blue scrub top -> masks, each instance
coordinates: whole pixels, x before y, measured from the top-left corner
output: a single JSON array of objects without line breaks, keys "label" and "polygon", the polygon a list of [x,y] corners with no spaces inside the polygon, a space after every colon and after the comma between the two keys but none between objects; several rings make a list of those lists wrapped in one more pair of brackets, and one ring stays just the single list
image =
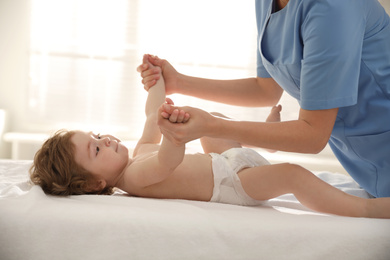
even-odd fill
[{"label": "blue scrub top", "polygon": [[329,143],[336,156],[347,171],[367,192],[376,197],[390,197],[390,18],[377,0],[290,0],[286,7],[277,12],[273,12],[273,0],[256,0],[256,14],[258,30],[257,77],[272,77],[284,90],[297,99],[302,109],[316,110],[340,108]]}]

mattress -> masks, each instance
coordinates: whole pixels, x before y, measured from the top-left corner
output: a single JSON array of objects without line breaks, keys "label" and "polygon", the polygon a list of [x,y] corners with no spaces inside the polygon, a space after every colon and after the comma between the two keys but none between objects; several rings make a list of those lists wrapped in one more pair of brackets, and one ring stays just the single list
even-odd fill
[{"label": "mattress", "polygon": [[[390,220],[342,217],[316,213],[304,207],[290,194],[273,199],[261,206],[248,207],[197,201],[156,199],[132,197],[120,192],[110,196],[98,195],[88,195],[61,197],[46,195],[39,186],[32,186],[28,180],[28,170],[32,161],[0,160],[0,259],[159,259],[330,259],[390,259]],[[316,176],[349,193],[363,197],[369,197],[349,176],[327,172],[318,172]]]}]

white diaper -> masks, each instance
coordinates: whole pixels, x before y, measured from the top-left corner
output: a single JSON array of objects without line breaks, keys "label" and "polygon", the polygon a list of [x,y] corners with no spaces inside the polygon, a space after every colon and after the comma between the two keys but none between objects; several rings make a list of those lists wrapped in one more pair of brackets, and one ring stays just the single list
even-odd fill
[{"label": "white diaper", "polygon": [[239,205],[252,206],[262,204],[262,201],[256,200],[252,198],[244,191],[237,173],[244,168],[271,164],[255,151],[247,148],[233,148],[221,153],[223,154],[209,153],[212,157],[212,166],[214,177],[214,182],[213,195],[210,201],[215,202]]}]

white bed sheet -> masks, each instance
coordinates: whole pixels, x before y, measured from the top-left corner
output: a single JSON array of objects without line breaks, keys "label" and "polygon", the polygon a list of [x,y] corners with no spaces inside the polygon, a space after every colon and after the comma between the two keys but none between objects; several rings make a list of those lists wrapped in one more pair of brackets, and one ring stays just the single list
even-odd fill
[{"label": "white bed sheet", "polygon": [[[315,213],[305,208],[290,194],[272,200],[264,206],[246,207],[204,202],[180,200],[161,200],[131,197],[121,194],[110,196],[86,195],[81,196],[59,197],[45,195],[41,188],[28,183],[28,169],[32,161],[0,160],[0,259],[137,259],[306,259],[390,259],[390,220],[340,217]],[[364,197],[368,196],[349,176],[324,172],[317,175],[347,192]]]}]

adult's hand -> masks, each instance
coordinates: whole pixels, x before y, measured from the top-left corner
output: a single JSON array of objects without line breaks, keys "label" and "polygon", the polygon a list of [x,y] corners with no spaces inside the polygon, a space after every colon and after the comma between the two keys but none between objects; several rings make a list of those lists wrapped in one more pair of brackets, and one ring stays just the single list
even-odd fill
[{"label": "adult's hand", "polygon": [[163,135],[176,145],[180,145],[199,138],[203,136],[209,135],[212,130],[212,126],[217,118],[207,112],[197,108],[191,107],[178,107],[165,104],[164,107],[164,112],[171,115],[176,111],[184,111],[189,114],[189,120],[184,123],[175,123],[171,122],[167,116],[161,115],[158,120],[158,124]]},{"label": "adult's hand", "polygon": [[[165,83],[166,93],[168,95],[176,93],[179,86],[178,82],[180,75],[175,69],[167,60],[158,58],[159,57],[148,54],[144,54],[144,60],[145,58],[152,64],[161,68]],[[142,80],[144,87],[147,91],[154,86],[159,78],[159,68],[150,68],[149,63],[142,62],[144,63],[137,67],[137,71],[141,74]]]},{"label": "adult's hand", "polygon": [[166,98],[166,103],[162,104],[159,109],[158,113],[164,118],[168,120],[173,123],[186,123],[190,118],[190,114],[185,111],[181,109],[171,109],[171,108],[174,104],[172,100],[170,98]]}]

